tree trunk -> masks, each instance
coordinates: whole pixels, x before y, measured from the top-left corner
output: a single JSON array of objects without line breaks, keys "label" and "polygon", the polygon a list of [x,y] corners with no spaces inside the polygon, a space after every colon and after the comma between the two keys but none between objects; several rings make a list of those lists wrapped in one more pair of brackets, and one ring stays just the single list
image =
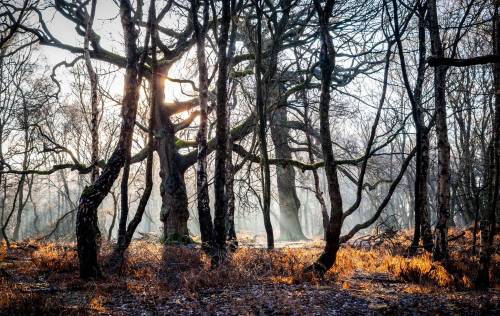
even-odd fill
[{"label": "tree trunk", "polygon": [[[493,67],[495,99],[495,103],[493,129],[489,162],[490,162],[490,174],[488,184],[488,204],[486,214],[482,215],[480,226],[481,232],[479,266],[478,276],[476,282],[476,287],[482,289],[486,288],[490,286],[489,273],[491,258],[494,250],[493,245],[496,227],[496,212],[500,207],[499,203],[500,179],[500,63],[495,63]],[[494,1],[493,24],[493,41],[494,45],[493,50],[497,56],[500,52],[500,1]]]},{"label": "tree trunk", "polygon": [[[437,203],[437,212],[438,220],[436,225],[434,249],[433,250],[433,258],[436,260],[448,260],[448,223],[450,207],[450,146],[448,138],[448,133],[446,109],[446,76],[448,67],[443,65],[435,66],[434,82],[437,144],[438,150],[438,180]],[[428,4],[429,6],[429,30],[430,34],[432,55],[444,58],[444,52],[441,40],[438,21],[436,0],[430,0]]]},{"label": "tree trunk", "polygon": [[120,188],[120,204],[121,206],[120,217],[118,225],[118,231],[117,244],[123,244],[125,239],[127,222],[128,220],[129,207],[128,196],[128,186],[130,170],[130,165],[131,153],[130,148],[126,151],[124,159],[124,165],[122,171],[122,176]]},{"label": "tree trunk", "polygon": [[19,186],[18,203],[17,211],[16,216],[16,220],[12,239],[15,241],[19,241],[19,233],[21,225],[22,219],[22,215],[24,207],[24,185],[26,177],[24,173],[20,178],[18,185]]},{"label": "tree trunk", "polygon": [[84,40],[84,59],[90,81],[91,101],[91,119],[90,123],[91,135],[91,161],[92,167],[91,180],[92,184],[97,178],[99,174],[99,167],[97,167],[99,146],[98,123],[98,117],[99,113],[98,108],[98,77],[92,66],[90,55],[89,46],[96,6],[97,0],[92,0],[91,5],[91,12],[86,22],[86,30]]},{"label": "tree trunk", "polygon": [[138,68],[137,41],[137,32],[134,21],[131,15],[132,9],[128,1],[122,0],[120,4],[120,15],[124,33],[127,56],[127,63],[124,84],[124,95],[122,105],[122,123],[118,143],[104,169],[95,182],[85,188],[82,192],[77,210],[77,223],[76,228],[77,246],[80,268],[80,277],[85,279],[90,278],[100,277],[101,273],[97,260],[99,231],[98,226],[97,209],[109,191],[124,164],[126,154],[131,146],[139,93],[140,78]]},{"label": "tree trunk", "polygon": [[[170,113],[162,106],[155,106],[155,112],[154,133],[157,137],[156,148],[159,158],[161,183],[160,184],[160,193],[162,201],[161,205],[160,218],[163,224],[163,228],[162,241],[166,243],[191,243],[192,239],[190,238],[187,224],[189,216],[187,190],[184,179],[184,174],[186,170],[176,146],[175,126],[170,119]],[[162,66],[158,65],[158,69],[155,73],[152,84],[155,85],[155,92],[154,97],[156,105],[163,105],[165,88],[164,79],[168,72],[168,66]]]},{"label": "tree trunk", "polygon": [[[415,182],[415,186],[419,185],[419,191],[418,200],[419,198],[418,206],[420,210],[419,213],[421,214],[420,223],[420,231],[424,249],[432,253],[433,245],[433,240],[431,227],[430,220],[430,216],[428,204],[428,193],[427,186],[429,170],[429,137],[427,132],[425,132],[422,128],[421,133],[426,135],[422,136],[420,164],[419,173],[420,178],[417,185]],[[417,203],[415,201],[415,207],[417,207]],[[425,128],[424,126],[421,127]]]},{"label": "tree trunk", "polygon": [[[235,170],[232,159],[233,141],[232,136],[229,134],[227,145],[226,174],[227,179],[225,187],[226,191],[227,207],[226,236],[230,250],[233,251],[237,249],[238,243],[236,234],[234,217],[235,215],[235,201],[234,186]],[[237,23],[231,23],[231,32],[229,36],[228,58],[233,62],[234,55],[236,50],[236,45],[238,25]],[[231,0],[231,20],[237,19],[238,11],[243,3],[244,1],[240,0],[237,5],[236,0]],[[231,115],[232,109],[236,107],[237,101],[237,96],[233,93],[233,101],[231,105],[227,107],[227,127],[230,128],[231,124]]]},{"label": "tree trunk", "polygon": [[[22,174],[20,177],[19,184],[18,207],[16,217],[16,221],[14,230],[13,235],[13,240],[18,241],[19,239],[19,232],[21,227],[22,217],[23,211],[26,204],[24,200],[24,186],[26,179],[26,175]],[[24,134],[24,149],[22,165],[22,170],[27,170],[29,162],[28,161],[28,153],[30,150],[28,147],[30,146],[29,133],[29,126],[28,111],[25,99],[23,102],[23,117],[22,126]]]},{"label": "tree trunk", "polygon": [[[175,145],[175,137],[174,128],[171,122],[167,121],[162,130],[163,133],[158,141],[158,151],[160,166],[160,177],[161,179],[160,192],[162,200],[160,219],[163,223],[163,241],[167,243],[190,243],[191,239],[189,235],[187,224],[189,217],[187,192],[184,180],[184,171],[181,167],[180,158]],[[162,80],[155,80],[156,83],[163,87]],[[164,91],[161,87],[156,91]],[[162,92],[157,94],[164,94]]]},{"label": "tree trunk", "polygon": [[[327,233],[329,222],[329,215],[327,210],[326,203],[324,199],[322,190],[321,189],[319,175],[317,169],[312,170],[314,182],[314,190],[316,198],[320,204],[322,217],[322,223],[324,239],[325,241],[327,237]],[[315,162],[312,146],[312,139],[310,134],[306,131],[306,137],[308,148],[308,155],[310,164]],[[306,99],[304,99],[304,114],[306,125],[306,130],[309,130],[310,120],[308,115],[308,111],[309,105]]]},{"label": "tree trunk", "polygon": [[197,192],[198,214],[201,235],[202,247],[207,252],[211,254],[213,237],[213,228],[210,210],[207,174],[207,155],[208,151],[207,144],[207,126],[208,104],[208,73],[205,54],[205,36],[208,28],[209,8],[208,0],[204,0],[203,13],[203,25],[198,22],[198,14],[199,0],[191,0],[194,34],[196,41],[196,47],[198,67],[199,85],[200,122],[197,137],[198,150],[197,165]]},{"label": "tree trunk", "polygon": [[[14,212],[16,208],[16,204],[18,199],[19,191],[20,193],[21,186],[18,184],[15,194],[12,200],[13,200],[12,204],[11,209],[6,219],[1,228],[2,232],[2,235],[6,243],[7,249],[10,249],[10,244],[9,239],[6,233],[6,229]],[[5,187],[4,190],[6,192]]]},{"label": "tree trunk", "polygon": [[[153,183],[152,179],[153,159],[153,138],[152,129],[150,128],[148,144],[149,148],[146,165],[145,184],[144,192],[140,200],[135,214],[133,218],[129,223],[122,239],[119,239],[110,260],[111,268],[113,271],[117,271],[122,266],[125,252],[128,248],[131,242],[136,229],[141,221],[144,213],[152,191]],[[153,120],[151,115],[150,123]]]},{"label": "tree trunk", "polygon": [[[280,240],[285,241],[293,241],[306,239],[302,230],[299,219],[299,214],[300,202],[297,195],[295,183],[295,171],[293,166],[287,165],[276,165],[277,173],[277,185],[279,197],[280,217]],[[273,112],[272,117],[271,134],[275,149],[276,158],[281,159],[292,159],[292,152],[288,144],[289,130],[283,125],[287,122],[286,105]]]},{"label": "tree trunk", "polygon": [[[307,145],[308,157],[311,164],[315,163],[313,148],[313,139],[310,132],[311,126],[309,111],[309,102],[307,98],[307,94],[306,90],[302,90],[300,93],[301,100],[304,107],[304,116],[305,130]],[[326,233],[328,228],[329,222],[329,216],[320,183],[319,175],[317,169],[313,169],[314,188],[315,196],[319,203],[321,208],[322,220],[322,224],[324,240],[326,240]],[[298,54],[295,53],[296,58],[298,59]],[[302,78],[302,81],[305,81],[305,78]]]},{"label": "tree trunk", "polygon": [[414,191],[415,195],[414,204],[415,230],[412,243],[410,250],[410,254],[414,254],[419,244],[420,239],[422,239],[424,249],[431,252],[433,248],[432,231],[431,232],[428,203],[428,194],[427,185],[429,169],[429,137],[426,128],[424,118],[424,110],[422,106],[422,90],[425,76],[426,58],[425,13],[428,9],[425,7],[419,7],[419,21],[418,25],[419,37],[419,61],[417,78],[417,82],[414,91],[414,104],[412,104],[412,112],[416,130],[416,146],[417,146]]},{"label": "tree trunk", "polygon": [[215,265],[221,259],[225,258],[226,248],[226,229],[225,224],[227,215],[227,199],[225,189],[227,174],[226,175],[227,161],[227,146],[229,131],[227,124],[228,123],[227,114],[227,103],[228,93],[227,88],[229,59],[227,53],[227,46],[229,35],[229,30],[231,19],[231,14],[230,1],[222,1],[222,15],[219,21],[220,25],[220,30],[217,41],[218,53],[218,76],[216,86],[217,97],[216,98],[216,142],[214,184],[215,207],[214,216],[214,245],[216,248],[216,255],[214,258]]},{"label": "tree trunk", "polygon": [[[3,122],[0,122],[0,187],[2,188],[0,201],[1,205],[0,206],[1,210],[0,219],[0,228],[3,227],[4,223],[5,210],[5,206],[7,191],[6,177],[3,173],[4,169],[4,165],[3,146],[4,135],[3,130]],[[0,242],[4,240],[3,229],[0,229]],[[2,63],[3,65],[2,58],[0,58],[0,76],[3,70]]]},{"label": "tree trunk", "polygon": [[[134,233],[141,221],[151,194],[153,186],[152,171],[153,173],[154,147],[154,134],[153,134],[156,110],[155,109],[160,105],[156,103],[157,99],[157,86],[153,83],[151,90],[151,98],[149,115],[148,138],[147,146],[148,150],[146,165],[144,186],[144,191],[141,197],[134,216],[124,231],[119,234],[118,240],[115,248],[111,256],[110,263],[111,269],[114,273],[121,268],[124,260],[124,255],[132,240]],[[148,17],[148,30],[150,30],[151,36],[152,62],[152,68],[154,75],[152,80],[159,79],[156,73],[157,67],[157,56],[156,51],[157,47],[156,18],[155,0],[151,0]],[[115,209],[116,211],[116,200],[113,195]]]},{"label": "tree trunk", "polygon": [[226,175],[227,175],[226,187],[227,205],[228,210],[227,215],[226,229],[227,231],[227,238],[229,245],[229,249],[233,251],[238,247],[238,243],[235,228],[234,215],[235,217],[235,205],[234,182],[234,176],[235,170],[232,161],[232,142],[229,142],[228,147],[228,154]]},{"label": "tree trunk", "polygon": [[[227,180],[225,190],[226,188],[227,208],[227,214],[226,228],[228,245],[230,250],[233,251],[237,249],[238,243],[235,228],[235,223],[234,219],[235,213],[235,200],[234,187],[235,169],[232,160],[232,138],[228,137],[227,151],[226,172]],[[228,127],[230,125],[231,111],[231,107],[228,107],[227,120]],[[236,98],[234,98],[234,104],[231,106],[234,107],[236,102]]]},{"label": "tree trunk", "polygon": [[412,108],[412,116],[415,124],[416,134],[416,158],[414,188],[414,233],[412,243],[409,250],[410,255],[414,255],[418,248],[421,239],[423,240],[424,248],[430,252],[432,249],[432,233],[430,227],[427,197],[427,184],[429,160],[429,138],[426,129],[424,117],[424,110],[422,106],[422,90],[424,82],[426,67],[426,49],[425,16],[427,10],[427,6],[418,5],[418,35],[419,51],[417,77],[415,87],[411,89],[407,71],[399,24],[398,3],[393,0],[395,38],[396,38],[401,66],[403,80]]},{"label": "tree trunk", "polygon": [[115,194],[113,193],[112,192],[113,206],[113,212],[112,219],[108,232],[108,236],[107,238],[108,242],[111,241],[112,237],[113,230],[115,225],[117,214],[117,198]]},{"label": "tree trunk", "polygon": [[258,128],[261,172],[263,196],[262,202],[264,222],[267,238],[267,245],[268,249],[274,249],[274,239],[270,215],[270,201],[271,197],[270,186],[270,169],[268,160],[267,143],[266,133],[267,129],[267,116],[265,107],[264,94],[262,83],[262,33],[262,24],[263,8],[258,4],[256,4],[257,16],[256,37],[255,68],[256,90],[256,104],[258,120]]},{"label": "tree trunk", "polygon": [[32,224],[33,230],[34,235],[37,236],[40,234],[39,223],[39,217],[37,209],[37,204],[33,197],[32,186],[34,181],[34,177],[32,175],[31,180],[31,182],[29,188],[28,194],[29,200],[32,205],[33,209],[33,220]]},{"label": "tree trunk", "polygon": [[319,18],[321,45],[319,65],[321,69],[321,90],[319,106],[320,120],[320,128],[321,146],[324,159],[324,165],[327,181],[331,208],[330,219],[327,229],[326,236],[326,243],[323,252],[314,264],[307,269],[318,275],[322,275],[332,267],[336,260],[336,256],[340,245],[340,236],[342,225],[343,211],[342,198],[339,185],[337,170],[337,166],[334,157],[330,132],[329,114],[330,100],[330,87],[332,80],[332,75],[335,65],[335,52],[331,36],[328,29],[329,19],[332,13],[334,2],[333,0],[327,0],[323,9],[319,0],[314,0],[315,8]]}]

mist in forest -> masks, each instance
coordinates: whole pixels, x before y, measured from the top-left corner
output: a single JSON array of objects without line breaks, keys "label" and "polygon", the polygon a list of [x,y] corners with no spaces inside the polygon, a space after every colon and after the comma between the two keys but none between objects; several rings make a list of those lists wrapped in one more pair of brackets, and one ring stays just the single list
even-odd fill
[{"label": "mist in forest", "polygon": [[479,0],[113,0],[0,0],[0,275],[0,314],[145,314],[272,314],[485,314],[498,312],[499,252],[498,220],[500,216],[500,1]]}]

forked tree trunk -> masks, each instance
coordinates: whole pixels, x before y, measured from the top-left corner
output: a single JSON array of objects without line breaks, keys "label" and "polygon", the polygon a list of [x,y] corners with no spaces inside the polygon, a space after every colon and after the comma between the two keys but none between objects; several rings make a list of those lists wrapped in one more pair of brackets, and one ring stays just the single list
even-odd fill
[{"label": "forked tree trunk", "polygon": [[324,165],[327,181],[331,208],[330,219],[326,234],[326,243],[323,252],[313,265],[306,270],[311,271],[318,275],[322,275],[334,265],[340,244],[340,236],[343,218],[343,208],[337,172],[337,166],[334,157],[330,132],[329,114],[330,100],[330,87],[332,80],[332,75],[335,64],[335,51],[330,33],[328,29],[329,23],[329,19],[332,13],[333,7],[335,1],[331,0],[327,0],[324,7],[322,7],[319,0],[314,0],[314,4],[318,17],[320,28],[319,32],[321,40],[320,57],[319,63],[321,70],[321,90],[319,108],[321,146],[324,159]]},{"label": "forked tree trunk", "polygon": [[[175,126],[170,119],[171,114],[164,106],[155,106],[154,126],[156,141],[156,149],[159,159],[160,171],[159,175],[161,180],[160,187],[161,202],[160,219],[163,225],[162,241],[166,243],[191,243],[192,239],[190,238],[187,224],[189,216],[187,190],[184,179],[185,167],[182,162],[182,158],[178,152],[176,145]],[[167,75],[170,65],[158,65],[157,70],[155,71],[152,83],[155,91],[154,98],[156,105],[163,105],[165,102],[164,90],[165,92],[165,83],[164,76]]]},{"label": "forked tree trunk", "polygon": [[[148,137],[148,146],[149,150],[146,163],[145,184],[143,195],[142,195],[133,218],[129,223],[125,232],[122,238],[118,240],[115,248],[111,256],[110,265],[112,271],[118,271],[122,266],[124,258],[124,255],[130,244],[137,228],[141,221],[151,194],[153,186],[152,174],[153,168],[153,155],[154,151],[153,146],[153,135],[150,128],[150,131]],[[153,122],[152,115],[149,123]]]},{"label": "forked tree trunk", "polygon": [[80,268],[80,278],[98,278],[101,274],[97,259],[98,249],[98,236],[100,235],[98,227],[97,209],[109,191],[117,177],[124,163],[124,158],[131,145],[136,116],[140,82],[139,78],[137,46],[137,31],[131,14],[133,10],[128,1],[122,0],[120,4],[120,13],[124,34],[127,59],[127,63],[124,84],[124,95],[122,103],[122,123],[118,142],[104,169],[95,182],[85,188],[82,192],[77,210],[77,223],[76,228],[77,246]]},{"label": "forked tree trunk", "polygon": [[[147,156],[144,185],[145,185],[143,194],[140,199],[137,209],[133,218],[125,229],[119,235],[117,243],[110,259],[110,267],[113,272],[117,271],[122,267],[124,259],[124,255],[130,244],[137,228],[141,221],[151,194],[153,186],[152,171],[153,173],[154,145],[154,136],[153,132],[155,119],[154,118],[156,113],[155,109],[159,106],[156,102],[157,86],[153,84],[151,87],[151,99],[147,146],[148,150]],[[152,67],[153,73],[156,73],[157,67],[157,56],[156,52],[157,44],[155,0],[151,0],[148,16],[148,31],[145,33],[147,38],[151,33]],[[113,195],[115,214],[116,216],[116,197]],[[155,80],[157,75],[153,75],[153,80]]]},{"label": "forked tree trunk", "polygon": [[[424,17],[427,10],[425,6],[419,6],[418,34],[419,44],[419,60],[416,84],[413,90],[412,113],[416,131],[416,158],[414,190],[415,197],[414,200],[414,234],[411,246],[409,251],[411,255],[415,254],[419,245],[420,239],[422,239],[424,249],[430,252],[433,247],[432,233],[430,225],[428,202],[428,193],[427,186],[429,167],[429,138],[426,129],[424,117],[424,110],[422,106],[422,92],[426,69],[426,38],[425,21]],[[409,83],[405,82],[405,83],[409,89]],[[394,4],[397,13],[397,4]],[[395,19],[399,17],[395,16]]]}]

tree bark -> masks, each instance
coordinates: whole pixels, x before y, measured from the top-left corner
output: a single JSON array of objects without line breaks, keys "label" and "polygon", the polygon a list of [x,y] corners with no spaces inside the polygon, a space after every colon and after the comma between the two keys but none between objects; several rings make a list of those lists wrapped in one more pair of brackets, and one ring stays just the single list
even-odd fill
[{"label": "tree bark", "polygon": [[236,234],[234,216],[235,218],[235,205],[234,182],[234,175],[235,171],[234,166],[232,162],[232,143],[230,140],[228,143],[228,154],[226,174],[227,176],[226,186],[227,208],[228,208],[227,215],[227,220],[226,225],[228,245],[230,250],[233,251],[238,247],[237,235]]},{"label": "tree bark", "polygon": [[[493,66],[495,102],[494,112],[493,129],[489,162],[490,162],[490,174],[488,184],[488,195],[489,197],[487,210],[481,219],[480,227],[481,231],[480,240],[481,245],[479,259],[479,267],[478,276],[476,282],[476,287],[482,289],[486,288],[490,286],[489,273],[491,258],[494,251],[493,246],[494,237],[496,232],[496,212],[500,207],[499,199],[500,183],[500,63],[496,62]],[[495,0],[493,6],[493,50],[497,56],[500,52],[500,1]]]},{"label": "tree bark", "polygon": [[122,176],[120,188],[120,204],[121,206],[120,217],[118,225],[118,231],[117,244],[123,244],[125,239],[127,222],[128,220],[129,207],[128,196],[128,186],[130,171],[131,147],[125,153],[124,161],[124,165],[122,171]]},{"label": "tree bark", "polygon": [[[13,235],[13,241],[19,241],[19,234],[21,226],[22,220],[22,216],[24,208],[26,204],[24,197],[24,190],[26,178],[25,174],[21,175],[18,185],[19,189],[17,209],[16,220]],[[25,151],[23,161],[23,170],[27,170],[27,154],[28,150],[27,146],[28,146],[27,136],[28,132],[25,130]]]},{"label": "tree bark", "polygon": [[113,230],[115,225],[117,213],[117,200],[116,196],[112,191],[113,207],[113,212],[112,219],[108,232],[108,236],[107,238],[108,242],[111,241],[112,237]]},{"label": "tree bark", "polygon": [[[441,65],[434,68],[434,87],[436,122],[436,127],[438,154],[438,181],[437,204],[437,212],[438,220],[436,225],[434,249],[433,250],[433,258],[436,260],[448,260],[448,223],[450,208],[450,146],[448,138],[448,133],[446,107],[446,80],[448,67]],[[444,51],[440,36],[436,0],[430,0],[428,3],[429,30],[431,42],[431,49],[433,56],[444,57]]]},{"label": "tree bark", "polygon": [[[235,200],[234,185],[235,173],[236,171],[232,161],[233,147],[233,137],[230,132],[227,141],[226,177],[227,177],[225,189],[226,191],[227,206],[226,237],[228,242],[229,250],[233,251],[237,249],[238,245],[237,237],[235,227],[235,222],[234,218],[235,214]],[[234,59],[234,55],[236,50],[236,44],[238,27],[238,23],[231,23],[231,32],[229,36],[229,40],[228,57],[232,63]],[[235,0],[231,0],[231,19],[233,20],[237,19],[239,10],[244,1],[240,0],[236,2]],[[233,100],[232,105],[227,107],[227,125],[229,129],[231,125],[231,117],[232,109],[236,107],[237,103],[237,98],[235,94],[232,94]]]},{"label": "tree bark", "polygon": [[199,118],[200,122],[197,137],[198,148],[197,167],[197,192],[198,214],[201,235],[202,247],[207,253],[211,253],[213,237],[213,228],[210,210],[207,174],[207,156],[208,152],[207,143],[207,126],[208,104],[208,73],[205,52],[205,37],[208,29],[209,9],[209,5],[208,0],[204,0],[203,11],[203,25],[198,20],[198,16],[199,0],[192,0],[191,6],[193,19],[194,34],[196,41],[196,47],[198,67],[199,85],[199,95],[200,113]]},{"label": "tree bark", "polygon": [[255,5],[257,12],[256,41],[255,64],[256,94],[256,107],[258,119],[258,129],[260,156],[261,179],[262,183],[263,196],[262,201],[264,224],[266,232],[268,249],[274,249],[274,238],[270,215],[270,201],[271,197],[270,186],[270,171],[268,154],[266,133],[267,129],[267,115],[265,107],[264,94],[262,83],[262,33],[262,20],[263,12],[262,3],[260,3]]},{"label": "tree bark", "polygon": [[32,188],[34,180],[34,178],[32,175],[30,182],[29,190],[28,192],[28,196],[29,200],[32,205],[33,209],[33,220],[32,224],[33,230],[34,235],[36,236],[40,235],[39,222],[39,217],[37,209],[37,204],[34,198],[33,197]]},{"label": "tree bark", "polygon": [[332,75],[335,65],[335,51],[330,33],[328,28],[329,20],[333,10],[334,0],[327,0],[323,8],[318,0],[314,0],[314,4],[318,17],[320,29],[319,30],[321,40],[320,57],[319,63],[321,70],[321,90],[319,106],[320,118],[320,128],[321,146],[324,159],[325,170],[327,181],[331,208],[330,213],[330,218],[326,234],[326,243],[323,252],[313,265],[306,269],[318,275],[322,275],[332,267],[336,260],[336,256],[340,245],[340,236],[342,225],[343,211],[342,198],[339,185],[337,170],[337,166],[334,157],[330,132],[329,112],[330,102],[330,87],[332,80]]},{"label": "tree bark", "polygon": [[89,46],[93,23],[95,15],[96,5],[97,0],[91,0],[91,10],[90,14],[87,18],[86,25],[86,30],[84,40],[84,58],[86,67],[90,81],[91,103],[91,119],[90,123],[91,135],[91,165],[92,163],[91,180],[92,184],[96,180],[99,174],[99,167],[97,167],[99,147],[98,124],[98,118],[99,114],[98,105],[98,77],[92,66],[90,55]]},{"label": "tree bark", "polygon": [[[18,184],[15,194],[13,197],[13,201],[12,204],[11,209],[6,219],[1,228],[2,232],[2,235],[6,243],[7,249],[10,249],[10,242],[8,237],[6,233],[6,229],[14,212],[16,208],[16,204],[18,199],[19,191],[20,193],[21,186]],[[6,186],[5,184],[4,191],[5,193],[6,191]]]},{"label": "tree bark", "polygon": [[[145,178],[144,184],[145,184],[143,195],[141,197],[134,216],[124,231],[119,235],[117,243],[111,257],[110,262],[111,270],[114,272],[118,271],[123,265],[124,255],[130,244],[137,228],[141,221],[151,194],[153,186],[152,171],[153,173],[154,147],[154,117],[156,113],[155,109],[159,106],[156,103],[156,85],[151,85],[151,105],[149,113],[148,139],[147,144],[148,151],[146,163]],[[157,56],[156,52],[157,46],[157,35],[156,30],[157,26],[156,17],[155,0],[151,0],[148,16],[148,29],[147,36],[151,35],[152,65],[153,73],[157,68]],[[113,194],[115,213],[116,211],[116,200]]]},{"label": "tree bark", "polygon": [[[188,201],[183,171],[174,171],[173,169],[177,167],[177,162],[169,160],[165,163],[170,170],[162,170],[160,174],[162,180],[161,189],[160,189],[162,196],[162,210],[160,219],[164,225],[163,237],[162,238],[165,243],[191,243],[192,241],[189,235],[187,224],[189,218]],[[160,157],[160,162],[163,160]]]},{"label": "tree bark", "polygon": [[[160,191],[162,202],[160,215],[160,219],[163,223],[163,233],[162,240],[166,243],[189,243],[192,241],[189,235],[187,224],[189,217],[187,192],[184,177],[185,170],[175,144],[175,128],[169,117],[169,113],[165,112],[164,107],[157,106],[155,110],[155,135],[159,135],[157,142],[157,149],[160,165],[160,179],[161,177]],[[155,100],[156,104],[164,104],[164,82],[162,75],[166,70],[159,70],[154,74],[153,83],[155,86]]]},{"label": "tree bark", "polygon": [[[3,153],[4,131],[4,127],[3,122],[0,122],[0,187],[2,188],[0,201],[1,205],[0,206],[1,210],[0,219],[0,227],[1,229],[4,225],[5,205],[7,192],[6,177],[3,173],[5,162]],[[0,85],[1,85],[3,72],[3,61],[0,57]],[[0,242],[2,242],[4,238],[4,230],[0,229],[0,238]],[[4,88],[2,87],[0,86],[0,88]]]},{"label": "tree bark", "polygon": [[[235,198],[234,187],[235,169],[232,161],[233,141],[231,135],[228,138],[227,150],[226,173],[227,178],[226,185],[227,211],[226,231],[229,250],[233,251],[237,249],[238,245],[237,237],[235,227],[235,223],[234,219],[235,215]],[[228,109],[227,118],[228,126],[230,126],[231,114],[232,109],[229,106]],[[232,108],[236,105],[236,98],[234,96]]]},{"label": "tree bark", "polygon": [[[424,119],[424,109],[422,103],[422,92],[425,75],[426,35],[425,37],[425,21],[424,17],[427,10],[425,7],[419,7],[419,24],[418,28],[419,36],[419,61],[417,77],[417,82],[414,91],[415,106],[413,106],[412,112],[416,130],[416,141],[417,145],[415,179],[414,189],[415,193],[414,205],[415,219],[415,234],[410,252],[417,246],[421,237],[424,249],[431,252],[433,248],[433,243],[428,204],[428,194],[427,185],[429,169],[429,137]],[[417,226],[417,216],[419,222]]]},{"label": "tree bark", "polygon": [[131,145],[136,116],[140,82],[139,78],[137,46],[136,42],[138,34],[131,14],[133,10],[128,0],[121,0],[120,5],[120,15],[124,34],[127,58],[127,63],[124,86],[124,95],[122,105],[122,123],[118,142],[111,156],[103,170],[95,182],[85,188],[82,192],[77,210],[77,223],[76,228],[77,246],[80,268],[80,277],[85,279],[100,277],[101,273],[97,260],[99,231],[98,226],[97,209],[115,181],[125,161],[125,156]]},{"label": "tree bark", "polygon": [[17,206],[16,220],[13,234],[12,239],[15,241],[19,241],[19,233],[21,225],[22,219],[22,215],[24,207],[24,187],[26,175],[21,175],[18,185],[19,187],[19,192],[17,197],[18,201]]},{"label": "tree bark", "polygon": [[229,134],[227,114],[227,103],[228,93],[227,88],[229,60],[227,53],[227,46],[229,35],[229,30],[231,19],[230,0],[226,0],[222,2],[222,15],[219,21],[220,25],[220,31],[217,38],[218,56],[218,76],[216,86],[217,95],[216,100],[216,142],[215,163],[214,186],[215,206],[214,217],[214,245],[216,248],[216,255],[214,258],[215,265],[221,259],[225,258],[226,252],[226,229],[225,225],[227,213],[227,199],[225,189],[227,176],[226,172],[227,164],[227,145]]},{"label": "tree bark", "polygon": [[[28,160],[29,156],[28,157],[30,143],[29,128],[30,125],[29,120],[29,115],[26,102],[23,97],[22,104],[22,126],[24,137],[24,149],[22,165],[22,170],[27,170],[29,162]],[[27,198],[25,202],[24,195],[24,188],[26,179],[26,175],[22,174],[18,183],[19,189],[18,200],[19,198],[16,217],[16,221],[13,234],[13,240],[18,241],[19,239],[19,234],[21,226],[23,211],[27,201]]]},{"label": "tree bark", "polygon": [[422,92],[426,68],[425,70],[426,63],[425,59],[426,53],[425,15],[428,7],[420,5],[418,8],[418,35],[419,51],[417,77],[415,87],[411,90],[407,72],[399,25],[398,6],[397,2],[393,0],[395,35],[397,41],[402,73],[405,86],[412,108],[412,116],[415,124],[416,134],[416,159],[414,189],[414,233],[412,243],[409,250],[410,255],[414,255],[418,248],[421,238],[425,250],[432,251],[433,245],[427,198],[427,183],[429,168],[429,138],[426,129],[424,117],[424,110],[422,104]]},{"label": "tree bark", "polygon": [[[304,107],[304,114],[305,132],[307,144],[307,149],[309,161],[310,164],[315,164],[315,159],[313,149],[313,140],[312,136],[310,132],[312,127],[311,124],[309,111],[310,109],[310,105],[307,96],[307,91],[303,89],[300,93],[301,100]],[[329,216],[326,204],[321,187],[319,175],[317,169],[313,169],[314,189],[315,196],[318,201],[320,205],[322,217],[322,224],[324,240],[326,240],[327,235],[326,234],[328,228],[329,222]],[[295,56],[298,60],[298,54],[295,53]],[[300,71],[302,70],[298,64],[299,70]],[[306,78],[302,78],[303,83]]]},{"label": "tree bark", "polygon": [[[299,215],[300,201],[297,195],[295,181],[295,171],[293,166],[287,165],[276,165],[277,175],[277,184],[279,200],[280,214],[280,240],[285,241],[293,241],[306,239],[302,230],[299,219]],[[274,144],[276,159],[292,159],[292,152],[288,144],[289,130],[283,125],[287,121],[286,106],[283,106],[272,113],[271,135]]]}]

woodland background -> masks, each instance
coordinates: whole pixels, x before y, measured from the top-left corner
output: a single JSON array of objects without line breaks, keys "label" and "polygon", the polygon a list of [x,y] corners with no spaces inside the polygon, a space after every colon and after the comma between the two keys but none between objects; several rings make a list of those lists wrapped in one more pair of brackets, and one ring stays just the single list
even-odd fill
[{"label": "woodland background", "polygon": [[[267,313],[280,309],[306,297],[316,300],[319,312],[427,312],[436,298],[439,311],[453,312],[453,303],[472,313],[498,311],[498,236],[500,165],[500,21],[498,0],[226,0],[108,1],[85,0],[0,0],[0,226],[3,311],[17,313],[25,300],[40,300],[40,312],[131,313],[143,303],[156,312],[198,313],[213,290],[218,293],[212,302],[214,312]],[[236,297],[253,297],[269,291],[275,294],[252,305],[240,306]],[[181,303],[170,305],[149,286],[164,294],[180,288]],[[116,302],[128,291],[147,294],[128,303]],[[74,292],[76,302],[56,296],[63,288]],[[332,295],[340,295],[353,304],[331,305]],[[355,293],[368,290],[376,292],[368,303]],[[88,279],[98,281],[97,290],[89,288]],[[456,291],[483,290],[460,296]],[[433,299],[422,303],[424,293]],[[227,306],[219,299],[227,294]],[[284,304],[268,303],[283,298]]]}]

